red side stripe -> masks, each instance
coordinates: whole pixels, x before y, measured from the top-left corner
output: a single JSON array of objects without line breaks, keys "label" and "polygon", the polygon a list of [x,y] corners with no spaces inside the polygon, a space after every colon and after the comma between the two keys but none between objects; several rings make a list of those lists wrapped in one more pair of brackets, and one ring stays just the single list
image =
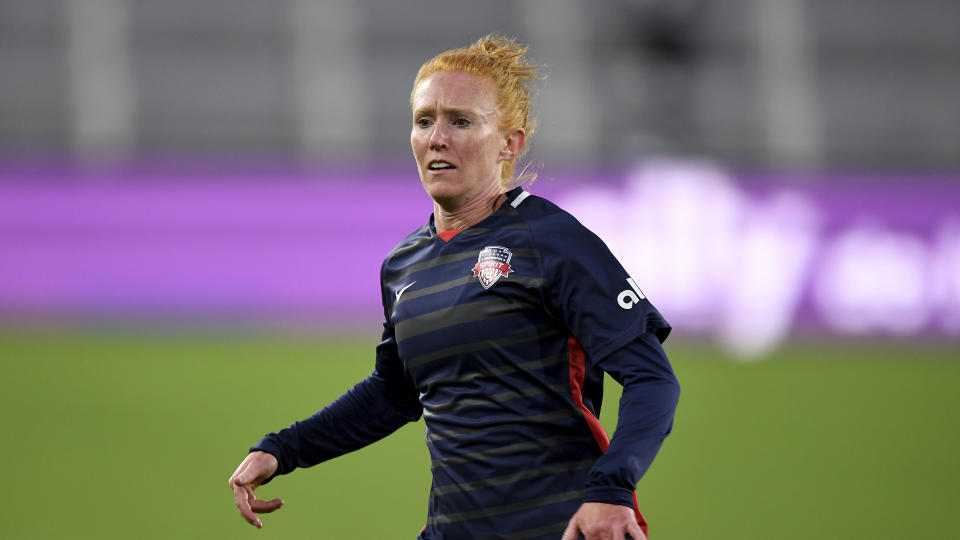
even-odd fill
[{"label": "red side stripe", "polygon": [[570,376],[572,397],[587,422],[589,428],[602,452],[606,451],[609,445],[609,438],[599,420],[585,405],[583,401],[582,389],[585,378],[585,353],[576,339],[571,335],[568,339]]},{"label": "red side stripe", "polygon": [[[582,390],[585,378],[585,352],[574,336],[570,335],[568,341],[570,381],[572,398],[583,416],[601,451],[605,453],[609,445],[609,438],[599,420],[586,406],[583,401]],[[635,491],[633,497],[633,507],[637,521],[646,536],[648,534],[648,524],[639,509]]]}]

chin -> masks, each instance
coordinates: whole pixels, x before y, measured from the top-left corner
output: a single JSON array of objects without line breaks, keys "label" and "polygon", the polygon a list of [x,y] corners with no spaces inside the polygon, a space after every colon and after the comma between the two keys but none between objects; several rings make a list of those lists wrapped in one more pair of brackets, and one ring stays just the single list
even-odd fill
[{"label": "chin", "polygon": [[442,180],[444,179],[431,179],[427,181],[422,181],[423,186],[427,194],[435,201],[439,203],[455,200],[463,194],[462,187],[453,182]]}]

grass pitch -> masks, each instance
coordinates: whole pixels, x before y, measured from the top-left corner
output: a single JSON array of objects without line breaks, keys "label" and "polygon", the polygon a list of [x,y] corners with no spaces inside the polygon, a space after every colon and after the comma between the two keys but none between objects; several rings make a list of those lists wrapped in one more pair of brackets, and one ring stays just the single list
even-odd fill
[{"label": "grass pitch", "polygon": [[[283,497],[288,504],[265,518],[262,531],[245,524],[235,511],[226,479],[259,436],[311,414],[372,371],[375,336],[337,339],[272,336],[178,336],[16,332],[0,331],[0,398],[4,443],[0,447],[4,484],[0,494],[4,538],[249,538],[414,539],[425,519],[430,468],[421,423],[406,426],[391,437],[358,452],[276,480],[260,490],[262,498]],[[706,346],[668,343],[667,348],[683,387],[675,428],[637,492],[654,540],[945,538],[954,535],[953,507],[958,500],[960,441],[960,347],[909,344],[796,344],[755,363],[737,363]],[[602,422],[613,431],[619,388],[609,381]]]}]

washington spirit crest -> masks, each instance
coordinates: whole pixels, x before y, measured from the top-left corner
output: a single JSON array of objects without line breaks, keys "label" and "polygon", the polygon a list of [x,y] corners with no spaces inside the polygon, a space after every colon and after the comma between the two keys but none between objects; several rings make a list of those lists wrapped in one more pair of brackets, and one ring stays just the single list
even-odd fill
[{"label": "washington spirit crest", "polygon": [[504,247],[496,246],[486,246],[479,254],[477,263],[472,270],[474,275],[478,278],[484,289],[488,289],[502,277],[507,277],[512,270],[509,263],[512,257],[510,250]]}]

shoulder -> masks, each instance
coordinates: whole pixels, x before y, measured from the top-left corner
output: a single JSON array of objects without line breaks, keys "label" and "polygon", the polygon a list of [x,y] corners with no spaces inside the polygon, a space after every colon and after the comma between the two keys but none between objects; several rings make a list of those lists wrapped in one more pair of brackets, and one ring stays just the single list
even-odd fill
[{"label": "shoulder", "polygon": [[606,251],[606,246],[600,238],[580,222],[577,218],[548,199],[532,194],[525,196],[521,195],[513,200],[523,197],[520,203],[515,207],[519,217],[527,224],[538,248],[548,253],[561,254],[569,254],[584,250],[590,250],[600,248]]},{"label": "shoulder", "polygon": [[428,245],[433,236],[430,227],[429,222],[410,233],[402,240],[394,246],[384,259],[382,266],[382,271],[387,271],[390,267],[395,265],[398,259],[404,259],[417,252],[421,248]]},{"label": "shoulder", "polygon": [[386,258],[389,259],[409,250],[429,239],[433,236],[430,227],[428,222],[410,233],[394,246]]}]

